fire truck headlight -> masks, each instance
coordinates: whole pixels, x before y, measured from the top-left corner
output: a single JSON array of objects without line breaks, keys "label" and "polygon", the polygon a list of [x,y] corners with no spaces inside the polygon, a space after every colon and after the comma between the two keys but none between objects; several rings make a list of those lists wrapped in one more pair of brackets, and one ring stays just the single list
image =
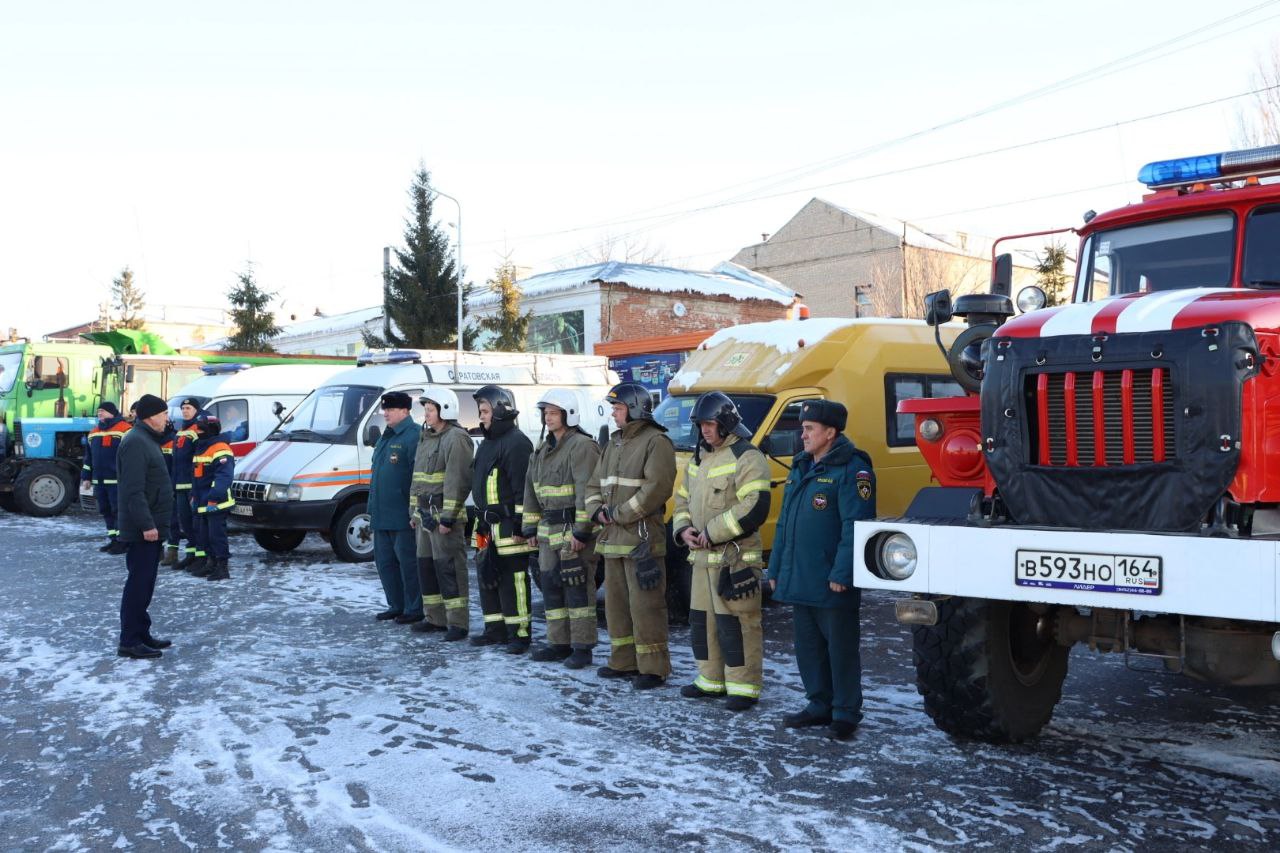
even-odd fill
[{"label": "fire truck headlight", "polygon": [[883,538],[879,546],[876,560],[878,572],[883,578],[895,580],[905,580],[913,574],[917,565],[917,552],[914,543],[909,536],[901,533],[893,533]]},{"label": "fire truck headlight", "polygon": [[1019,291],[1016,302],[1018,309],[1024,313],[1044,308],[1047,302],[1046,294],[1039,286],[1029,285]]},{"label": "fire truck headlight", "polygon": [[943,435],[943,427],[941,422],[935,418],[926,418],[920,422],[919,429],[919,434],[922,439],[931,442],[935,442]]}]

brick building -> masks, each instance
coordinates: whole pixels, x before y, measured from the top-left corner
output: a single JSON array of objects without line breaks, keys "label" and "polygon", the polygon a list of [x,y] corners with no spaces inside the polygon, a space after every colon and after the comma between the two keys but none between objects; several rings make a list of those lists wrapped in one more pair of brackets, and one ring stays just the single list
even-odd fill
[{"label": "brick building", "polygon": [[[696,271],[648,265],[607,262],[528,277],[520,281],[522,310],[533,312],[527,344],[528,351],[579,353],[608,355],[619,373],[659,391],[665,388],[666,380],[683,363],[684,355],[709,335],[726,326],[791,317],[798,294],[773,279],[731,263],[721,264],[710,271]],[[482,317],[497,310],[498,296],[492,292],[474,294],[467,304],[472,317]]]},{"label": "brick building", "polygon": [[[961,232],[932,234],[904,221],[839,206],[815,197],[765,241],[743,248],[731,261],[779,281],[803,294],[814,317],[880,316],[922,318],[924,294],[946,287],[955,294],[985,290],[989,284],[991,239]],[[1035,283],[1034,256],[1015,252],[1014,292],[1023,285]]]}]

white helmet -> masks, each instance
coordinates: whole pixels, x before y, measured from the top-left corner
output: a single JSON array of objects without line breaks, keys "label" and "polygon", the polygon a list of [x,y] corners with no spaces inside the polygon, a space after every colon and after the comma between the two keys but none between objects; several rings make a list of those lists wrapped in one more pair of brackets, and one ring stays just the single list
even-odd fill
[{"label": "white helmet", "polygon": [[446,387],[433,385],[427,387],[418,400],[424,406],[429,400],[438,407],[441,419],[449,421],[455,421],[459,419],[460,408],[458,399],[454,391]]},{"label": "white helmet", "polygon": [[571,428],[579,426],[580,421],[580,406],[576,395],[571,390],[560,388],[553,388],[544,393],[536,405],[540,410],[544,410],[547,405],[555,406],[564,412],[565,426]]}]

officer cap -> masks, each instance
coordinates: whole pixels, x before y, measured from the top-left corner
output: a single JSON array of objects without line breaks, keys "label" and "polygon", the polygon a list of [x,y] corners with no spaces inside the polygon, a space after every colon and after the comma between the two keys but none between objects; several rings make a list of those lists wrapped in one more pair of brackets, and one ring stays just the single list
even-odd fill
[{"label": "officer cap", "polygon": [[800,421],[811,421],[835,428],[839,432],[843,432],[846,426],[848,414],[847,409],[843,404],[832,400],[815,399],[802,402]]},{"label": "officer cap", "polygon": [[412,402],[410,397],[407,393],[400,391],[393,391],[382,394],[381,401],[381,408],[386,409],[400,409],[409,410],[412,406]]}]

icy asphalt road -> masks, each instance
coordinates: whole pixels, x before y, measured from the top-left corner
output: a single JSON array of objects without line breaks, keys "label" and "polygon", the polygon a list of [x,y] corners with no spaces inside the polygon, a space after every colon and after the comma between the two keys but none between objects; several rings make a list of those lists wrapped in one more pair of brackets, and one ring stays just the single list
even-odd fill
[{"label": "icy asphalt road", "polygon": [[[459,649],[371,619],[381,601],[372,566],[342,564],[313,536],[293,555],[268,556],[246,536],[233,537],[233,582],[214,584],[162,570],[152,611],[158,633],[176,641],[160,662],[134,662],[113,655],[124,560],[98,554],[100,521],[78,513],[47,521],[0,514],[0,850],[208,849],[256,850],[587,849],[1037,849],[1082,845],[1091,849],[1271,848],[1280,846],[1280,715],[1272,711],[1280,690],[1219,692],[1181,678],[1125,672],[1120,659],[1076,653],[1062,704],[1046,734],[1029,746],[1001,748],[952,741],[932,728],[914,691],[906,633],[893,620],[887,598],[870,597],[864,605],[866,720],[852,744],[781,729],[780,716],[800,705],[800,688],[789,654],[789,621],[782,607],[767,611],[766,693],[759,709],[740,715],[678,697],[675,686],[648,694],[493,650]],[[673,633],[676,686],[692,677],[686,630]]]}]

